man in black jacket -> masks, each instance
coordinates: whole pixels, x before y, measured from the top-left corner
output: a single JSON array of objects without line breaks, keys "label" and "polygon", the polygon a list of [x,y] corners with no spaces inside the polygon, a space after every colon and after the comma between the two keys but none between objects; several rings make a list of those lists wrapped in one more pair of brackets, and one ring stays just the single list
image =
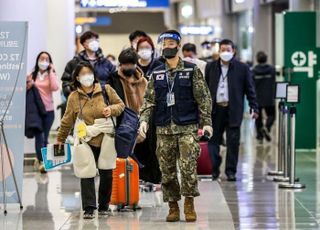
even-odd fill
[{"label": "man in black jacket", "polygon": [[137,44],[139,40],[139,39],[144,38],[148,36],[145,32],[140,30],[135,30],[137,31],[132,32],[129,36],[130,43],[132,48],[136,50],[137,50]]},{"label": "man in black jacket", "polygon": [[[257,138],[262,144],[264,137],[267,141],[271,141],[270,132],[275,119],[275,102],[274,98],[275,84],[275,68],[267,63],[267,55],[263,51],[259,51],[256,56],[257,63],[259,64],[254,67],[253,72],[254,77],[258,103],[259,105],[259,113],[260,115],[256,122]],[[267,116],[266,123],[266,128],[264,128],[262,113],[262,110],[264,110]]]},{"label": "man in black jacket", "polygon": [[221,157],[219,153],[223,133],[225,129],[227,133],[227,150],[225,174],[226,174],[228,181],[236,181],[236,176],[240,139],[240,128],[243,117],[244,105],[244,95],[246,95],[250,106],[253,111],[252,117],[256,119],[258,116],[258,108],[253,79],[250,73],[248,66],[238,61],[234,58],[235,48],[233,42],[227,39],[225,39],[220,42],[220,57],[218,60],[208,64],[205,71],[205,77],[211,93],[213,105],[212,117],[213,129],[213,135],[208,144],[210,154],[213,166],[212,179],[217,180],[220,174]]},{"label": "man in black jacket", "polygon": [[99,45],[99,35],[91,31],[86,31],[80,38],[80,42],[85,49],[82,51],[71,60],[67,64],[64,72],[61,79],[62,83],[63,93],[66,98],[68,98],[69,94],[74,90],[71,83],[72,79],[72,74],[78,63],[82,61],[91,63],[90,64],[94,67],[95,73],[102,84],[106,84],[106,80],[107,81],[110,74],[115,71],[115,67],[110,61],[105,58]]}]

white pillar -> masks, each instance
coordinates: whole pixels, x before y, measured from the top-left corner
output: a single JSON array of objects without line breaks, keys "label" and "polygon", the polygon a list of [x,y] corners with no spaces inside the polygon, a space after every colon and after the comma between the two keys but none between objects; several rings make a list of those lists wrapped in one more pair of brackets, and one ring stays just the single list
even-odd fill
[{"label": "white pillar", "polygon": [[47,1],[43,0],[27,0],[29,1],[21,0],[16,0],[14,1],[0,1],[0,21],[27,21],[29,26],[28,35],[28,45],[27,68],[28,74],[32,69],[35,64],[35,59],[38,52],[46,49],[46,42],[47,12]]},{"label": "white pillar", "polygon": [[[75,39],[74,32],[75,2],[74,1],[56,0],[15,0],[13,1],[0,1],[0,21],[27,21],[29,25],[28,38],[28,48],[27,71],[29,73],[35,65],[36,57],[40,51],[48,51],[52,56],[59,80],[60,79],[67,61],[73,57],[75,48],[74,43]],[[32,141],[26,141],[25,148],[25,153],[34,152],[34,145]],[[56,119],[52,128],[54,129],[59,125],[60,113],[56,113]],[[55,105],[60,104],[60,92],[54,94]]]},{"label": "white pillar", "polygon": [[[63,73],[66,63],[74,56],[75,50],[75,31],[74,27],[75,9],[75,2],[70,0],[67,1],[63,0],[47,0],[47,14],[46,37],[46,42],[47,44],[46,49],[52,56],[55,67],[59,81]],[[55,113],[55,121],[51,129],[56,129],[60,123],[60,110]],[[57,91],[54,95],[55,109],[61,102],[61,93]]]},{"label": "white pillar", "polygon": [[273,63],[273,50],[272,46],[273,40],[272,21],[273,19],[272,10],[272,6],[271,4],[265,5],[260,5],[260,2],[257,0],[255,0],[253,15],[254,30],[253,49],[253,59],[256,64],[255,55],[258,51],[263,51],[267,53],[268,57],[268,61],[269,63]]}]

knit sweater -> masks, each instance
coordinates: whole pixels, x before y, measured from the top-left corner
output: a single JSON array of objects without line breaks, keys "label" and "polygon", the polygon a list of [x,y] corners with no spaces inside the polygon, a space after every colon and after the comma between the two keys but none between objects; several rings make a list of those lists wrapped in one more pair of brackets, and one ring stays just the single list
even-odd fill
[{"label": "knit sweater", "polygon": [[[54,71],[50,70],[48,73],[47,71],[42,74],[39,71],[34,83],[38,90],[40,94],[42,102],[44,103],[46,111],[54,111],[54,109],[53,92],[59,90],[58,80],[56,75]],[[32,74],[31,74],[27,76],[27,80],[32,80]]]}]

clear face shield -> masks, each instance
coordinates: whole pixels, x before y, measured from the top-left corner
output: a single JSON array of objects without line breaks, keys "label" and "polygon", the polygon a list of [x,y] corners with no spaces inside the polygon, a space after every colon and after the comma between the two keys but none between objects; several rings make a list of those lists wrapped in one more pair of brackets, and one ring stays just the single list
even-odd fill
[{"label": "clear face shield", "polygon": [[[162,56],[166,58],[166,54],[165,56],[166,51],[164,50],[179,48],[180,40],[181,42],[181,37],[176,34],[166,33],[164,33],[159,36],[157,44],[156,49],[160,57],[161,56]],[[173,55],[173,54],[174,53],[170,54]]]},{"label": "clear face shield", "polygon": [[212,56],[215,60],[219,55],[220,44],[219,41],[212,41],[214,42],[203,44],[202,47],[202,57],[205,58],[212,58]]},{"label": "clear face shield", "polygon": [[211,46],[211,49],[212,55],[217,54],[219,53],[220,45],[217,41],[215,44],[214,42]]},{"label": "clear face shield", "polygon": [[211,46],[209,43],[207,44],[202,45],[202,50],[201,52],[202,58],[206,58],[211,56]]}]

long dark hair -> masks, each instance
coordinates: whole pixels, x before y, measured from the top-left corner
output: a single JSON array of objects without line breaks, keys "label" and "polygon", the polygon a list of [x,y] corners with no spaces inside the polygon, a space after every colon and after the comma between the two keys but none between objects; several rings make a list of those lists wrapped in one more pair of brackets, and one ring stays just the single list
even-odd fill
[{"label": "long dark hair", "polygon": [[78,77],[81,70],[85,67],[89,68],[94,75],[94,83],[97,83],[98,81],[97,77],[95,73],[94,69],[90,63],[82,61],[78,64],[73,72],[72,77],[72,84],[74,88],[79,88],[81,85],[81,83],[77,80],[77,76]]},{"label": "long dark hair", "polygon": [[48,55],[50,64],[53,64],[52,58],[50,54],[48,52],[44,51],[43,51],[39,53],[36,59],[36,62],[34,67],[34,71],[32,73],[32,77],[33,81],[35,81],[38,73],[39,71],[38,60],[39,62],[40,57],[42,54],[46,54]]}]

